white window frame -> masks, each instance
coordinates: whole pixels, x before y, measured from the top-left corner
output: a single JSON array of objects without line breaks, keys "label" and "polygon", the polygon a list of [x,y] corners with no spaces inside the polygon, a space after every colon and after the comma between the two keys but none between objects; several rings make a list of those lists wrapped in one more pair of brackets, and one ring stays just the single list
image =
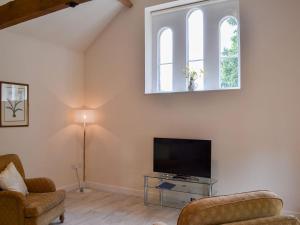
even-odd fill
[{"label": "white window frame", "polygon": [[[226,2],[227,0],[179,0],[152,6],[145,8],[145,94],[151,94],[160,93],[157,88],[157,79],[159,78],[157,72],[157,67],[154,72],[153,64],[153,60],[158,60],[153,58],[153,46],[157,43],[154,43],[153,38],[152,23],[153,25],[153,13],[160,13],[160,11],[168,12],[172,12],[178,10],[180,10],[183,6],[186,10],[188,8],[192,9],[198,6],[203,6],[211,4],[216,3]],[[241,89],[241,56],[239,54],[239,88],[230,88],[233,89]],[[239,26],[239,38],[240,36],[240,29],[239,16],[229,15],[237,18]],[[174,54],[175,49],[173,47],[173,64],[177,62],[174,62],[175,52]],[[203,91],[218,90],[228,90],[226,89],[209,89]],[[240,51],[239,49],[240,54],[241,54],[241,50],[240,37],[239,39],[239,45]],[[173,45],[175,45],[175,38],[173,35]],[[219,75],[220,74],[216,74],[216,78],[217,80]],[[216,86],[219,86],[218,81],[216,81]],[[204,49],[204,62],[205,60],[205,51]],[[172,91],[177,92],[176,89]],[[185,57],[187,58],[187,53]],[[206,80],[204,78],[204,83]],[[204,38],[205,40],[205,33]],[[174,70],[173,73],[174,76]]]},{"label": "white window frame", "polygon": [[[219,26],[219,86],[220,90],[228,90],[241,89],[241,50],[240,31],[240,23],[239,18],[233,15],[227,15],[221,19],[218,26]],[[222,88],[221,83],[221,78],[222,74],[221,69],[222,58],[226,58],[225,57],[221,57],[221,50],[222,52],[221,45],[221,27],[224,21],[225,22],[228,18],[233,18],[237,21],[238,31],[238,42],[239,47],[238,51],[239,54],[235,57],[226,57],[229,58],[238,58],[238,87]]]},{"label": "white window frame", "polygon": [[[206,4],[204,3],[208,0],[179,0],[171,2],[170,2],[145,8],[145,94],[152,94],[153,92],[153,86],[152,81],[153,83],[152,75],[153,77],[152,62],[152,45],[153,47],[152,40],[152,13],[163,10],[171,10],[176,7],[189,5],[190,4],[192,9],[194,3],[201,3]],[[217,1],[224,1],[222,0],[212,0],[208,2]],[[154,85],[157,87],[157,84]],[[173,44],[174,46],[174,41]],[[174,58],[174,53],[173,56]]]},{"label": "white window frame", "polygon": [[[187,13],[186,18],[186,66],[189,66],[191,62],[203,62],[203,65],[205,65],[205,53],[204,48],[205,44],[204,37],[205,39],[204,30],[204,14],[202,9],[195,7],[197,8],[193,8]],[[203,29],[202,33],[203,39],[203,59],[190,60],[189,43],[189,36],[190,32],[189,28],[189,19],[192,13],[199,10],[200,11],[201,11],[203,18]],[[188,88],[188,80],[187,78],[186,85]],[[202,81],[204,84],[204,77],[201,78],[203,79]]]},{"label": "white window frame", "polygon": [[[161,92],[169,92],[167,91],[162,91],[161,88],[160,78],[161,76],[160,70],[162,65],[172,65],[172,91],[173,89],[173,79],[174,67],[173,69],[174,61],[174,33],[172,29],[173,28],[167,27],[163,27],[158,31],[157,38],[157,90],[159,90]],[[169,63],[161,63],[161,44],[160,46],[161,37],[162,33],[167,30],[170,30],[172,35],[172,61]]]}]

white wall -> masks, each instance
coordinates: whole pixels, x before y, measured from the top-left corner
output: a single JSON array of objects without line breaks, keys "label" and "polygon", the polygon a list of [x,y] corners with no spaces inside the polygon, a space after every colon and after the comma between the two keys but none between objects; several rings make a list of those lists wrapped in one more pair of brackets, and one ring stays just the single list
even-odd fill
[{"label": "white wall", "polygon": [[203,138],[213,140],[213,176],[219,180],[216,189],[219,194],[231,193],[259,189],[271,189],[284,197],[286,210],[300,212],[300,197],[299,193],[300,179],[299,173],[300,143],[299,134],[300,126],[299,117],[300,113],[299,96],[300,71],[299,62],[300,43],[299,15],[300,2],[296,0],[241,0],[242,71],[242,91],[234,91],[144,96],[144,21],[143,17],[144,7],[166,1],[160,0],[134,0],[134,8],[122,12],[110,25],[86,54],[86,104],[97,109],[99,114],[99,124],[89,128],[88,153],[88,180],[100,183],[142,190],[143,174],[152,172],[152,140],[154,136],[164,137]]},{"label": "white wall", "polygon": [[72,171],[71,165],[77,163],[80,157],[79,153],[81,149],[80,137],[80,128],[72,123],[70,114],[74,108],[83,106],[83,83],[84,63],[83,54],[78,53],[33,39],[23,36],[9,33],[5,31],[0,31],[0,80],[5,81],[25,83],[29,84],[30,92],[30,126],[25,128],[0,128],[0,155],[10,153],[16,153],[21,157],[26,173],[28,177],[35,177],[40,176],[53,178],[58,187],[75,183],[74,171]]}]

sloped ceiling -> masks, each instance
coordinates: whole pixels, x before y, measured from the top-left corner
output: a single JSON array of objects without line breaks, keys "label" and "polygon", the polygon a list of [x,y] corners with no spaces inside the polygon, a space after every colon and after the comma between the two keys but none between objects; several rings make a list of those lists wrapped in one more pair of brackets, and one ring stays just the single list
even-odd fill
[{"label": "sloped ceiling", "polygon": [[61,45],[74,50],[83,52],[88,48],[106,26],[118,13],[124,6],[117,0],[95,0],[83,4],[73,8],[69,8],[32,20],[28,21],[6,29],[7,31],[32,37],[59,45]]}]

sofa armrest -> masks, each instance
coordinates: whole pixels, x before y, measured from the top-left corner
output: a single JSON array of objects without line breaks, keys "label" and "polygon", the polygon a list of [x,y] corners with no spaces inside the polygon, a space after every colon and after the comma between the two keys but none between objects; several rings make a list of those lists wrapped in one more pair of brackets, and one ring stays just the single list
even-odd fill
[{"label": "sofa armrest", "polygon": [[23,194],[17,192],[7,191],[0,191],[0,225],[23,225],[24,223],[24,214],[25,196],[23,196]]},{"label": "sofa armrest", "polygon": [[223,225],[299,225],[300,223],[298,219],[296,217],[292,216],[276,216],[274,217],[269,217],[257,219],[246,221],[232,223],[226,224]]},{"label": "sofa armrest", "polygon": [[54,192],[56,191],[56,187],[53,181],[47,178],[33,178],[31,179],[25,179],[25,182],[27,186],[29,193],[41,193]]}]

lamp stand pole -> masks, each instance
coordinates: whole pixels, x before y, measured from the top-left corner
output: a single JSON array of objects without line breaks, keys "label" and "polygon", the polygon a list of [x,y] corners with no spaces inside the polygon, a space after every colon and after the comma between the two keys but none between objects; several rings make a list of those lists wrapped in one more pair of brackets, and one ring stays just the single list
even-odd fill
[{"label": "lamp stand pole", "polygon": [[85,187],[86,175],[86,123],[84,120],[84,122],[83,129],[84,127],[83,136],[83,185],[80,189],[80,192],[84,192]]}]

